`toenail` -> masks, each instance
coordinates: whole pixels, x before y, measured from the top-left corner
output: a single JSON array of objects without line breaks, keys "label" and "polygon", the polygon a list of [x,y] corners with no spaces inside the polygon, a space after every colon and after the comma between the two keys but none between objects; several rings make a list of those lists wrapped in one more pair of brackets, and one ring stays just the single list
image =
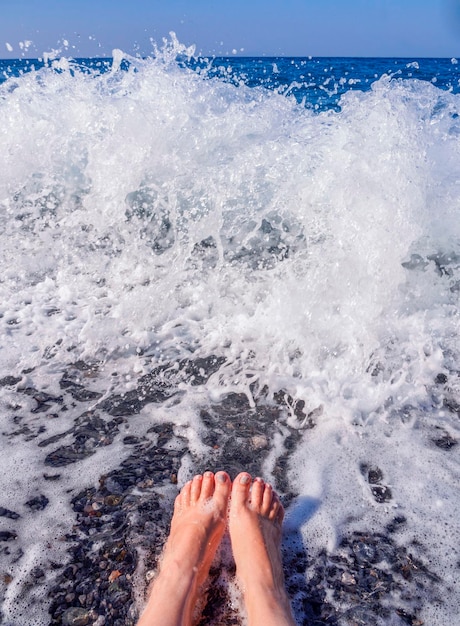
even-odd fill
[{"label": "toenail", "polygon": [[250,482],[250,477],[248,475],[244,475],[240,477],[240,484],[246,485],[247,484]]},{"label": "toenail", "polygon": [[225,483],[226,481],[226,474],[223,472],[218,472],[216,475],[217,481],[221,483]]},{"label": "toenail", "polygon": [[204,474],[204,476],[209,478],[210,477],[214,474],[210,471],[206,471]]}]

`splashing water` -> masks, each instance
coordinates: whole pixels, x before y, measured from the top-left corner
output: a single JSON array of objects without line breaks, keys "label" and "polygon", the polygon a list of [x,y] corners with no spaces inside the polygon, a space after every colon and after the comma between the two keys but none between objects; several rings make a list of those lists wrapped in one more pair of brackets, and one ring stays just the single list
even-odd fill
[{"label": "splashing water", "polygon": [[[179,482],[197,467],[197,457],[213,463],[203,408],[239,394],[247,399],[247,420],[262,402],[272,407],[280,393],[284,403],[274,432],[267,425],[267,453],[259,470],[276,482],[277,457],[288,454],[284,478],[294,500],[288,523],[299,530],[310,555],[344,549],[341,538],[361,529],[378,532],[397,516],[406,520],[398,542],[416,545],[443,585],[444,602],[422,601],[421,616],[430,624],[450,624],[458,608],[458,595],[447,592],[458,574],[458,471],[460,230],[458,190],[460,96],[422,80],[382,76],[366,91],[346,90],[337,108],[315,111],[276,89],[254,88],[214,76],[212,66],[197,72],[178,60],[194,54],[174,40],[152,58],[134,59],[116,51],[110,71],[90,70],[64,58],[0,84],[2,167],[0,173],[0,323],[3,507],[21,512],[14,531],[16,550],[6,548],[4,572],[13,579],[4,588],[6,623],[22,624],[15,611],[28,600],[24,582],[51,542],[54,560],[64,559],[65,543],[55,546],[55,537],[70,531],[74,515],[69,500],[129,458],[121,430],[105,445],[67,465],[56,482],[44,480],[45,439],[68,432],[81,414],[75,404],[56,410],[70,368],[82,363],[72,389],[89,386],[94,395],[83,398],[85,409],[115,415],[103,401],[143,390],[138,412],[123,427],[142,440],[153,424],[172,423],[175,436],[187,441],[179,458]],[[142,378],[163,367],[180,392],[153,410]],[[319,502],[317,510],[298,522],[295,503],[304,497]],[[47,623],[45,592],[39,591],[36,600],[42,612],[33,623]],[[30,510],[25,503],[40,492],[50,504]],[[286,432],[299,436],[294,451],[286,447]],[[11,517],[2,516],[1,528],[10,533]],[[50,394],[40,404],[37,393]]]}]

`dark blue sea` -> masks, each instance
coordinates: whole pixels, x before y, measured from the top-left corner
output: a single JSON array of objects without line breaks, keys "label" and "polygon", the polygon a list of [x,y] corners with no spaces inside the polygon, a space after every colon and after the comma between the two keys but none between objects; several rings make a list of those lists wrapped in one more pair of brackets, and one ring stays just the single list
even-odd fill
[{"label": "dark blue sea", "polygon": [[[287,512],[283,542],[286,582],[298,625],[453,626],[459,615],[460,341],[460,67],[456,59],[278,58],[198,58],[174,39],[148,58],[135,58],[115,49],[111,59],[44,58],[0,61],[0,586],[0,622],[6,626],[134,625],[163,546],[177,489],[198,471],[225,469],[233,476],[242,469],[263,477],[279,491]],[[245,623],[228,547],[225,543],[211,572],[212,585],[201,626]]]},{"label": "dark blue sea", "polygon": [[[339,108],[341,96],[350,91],[368,91],[377,80],[383,77],[394,80],[416,80],[430,82],[439,88],[455,94],[459,93],[460,72],[457,59],[435,58],[370,58],[310,57],[229,57],[195,58],[180,54],[176,60],[179,66],[196,71],[207,78],[215,78],[236,86],[261,87],[285,96],[294,96],[298,103],[316,111]],[[62,71],[59,61],[47,59],[0,60],[0,84],[10,78],[16,78],[28,72],[36,72],[53,66],[57,72]],[[70,72],[81,72],[96,76],[110,72],[113,67],[113,58],[80,58],[68,60]],[[124,57],[119,66],[120,71],[136,71],[139,60]]]}]

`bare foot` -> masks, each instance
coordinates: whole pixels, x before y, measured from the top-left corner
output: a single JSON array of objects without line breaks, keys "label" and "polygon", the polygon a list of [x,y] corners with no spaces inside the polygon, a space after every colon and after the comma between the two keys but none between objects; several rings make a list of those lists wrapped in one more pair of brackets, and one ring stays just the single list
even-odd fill
[{"label": "bare foot", "polygon": [[280,548],[282,523],[284,516],[284,510],[278,496],[271,486],[258,477],[253,482],[250,475],[244,472],[237,476],[233,484],[229,517],[229,527],[233,553],[236,565],[236,575],[241,586],[248,615],[249,626],[295,626],[285,588]]},{"label": "bare foot", "polygon": [[205,472],[204,476],[198,475],[184,485],[175,502],[170,533],[164,550],[159,573],[153,584],[147,605],[139,621],[137,626],[189,626],[192,621],[192,616],[200,587],[206,579],[217,548],[225,530],[227,510],[231,484],[229,476],[224,472],[219,472],[215,475],[211,472]]}]

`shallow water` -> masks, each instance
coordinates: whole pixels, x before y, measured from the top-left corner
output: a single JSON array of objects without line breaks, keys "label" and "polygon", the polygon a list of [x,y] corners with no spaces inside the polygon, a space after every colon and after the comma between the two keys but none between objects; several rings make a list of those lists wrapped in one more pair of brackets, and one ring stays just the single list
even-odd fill
[{"label": "shallow water", "polygon": [[[0,170],[0,385],[3,494],[0,500],[0,542],[3,624],[64,624],[76,615],[90,624],[128,624],[134,621],[149,569],[153,568],[165,534],[176,489],[197,470],[227,468],[233,474],[243,468],[273,481],[288,508],[284,550],[289,587],[299,624],[453,624],[458,613],[458,512],[460,382],[459,377],[460,207],[458,197],[460,130],[458,83],[452,71],[441,87],[427,78],[379,74],[361,90],[335,76],[327,102],[290,95],[276,83],[281,64],[271,63],[273,84],[253,87],[223,71],[190,69],[185,49],[175,42],[151,59],[128,59],[116,51],[110,71],[89,71],[63,58],[0,84],[2,166]],[[224,550],[223,567],[216,567],[212,611],[224,607],[214,622],[240,620]]]}]

